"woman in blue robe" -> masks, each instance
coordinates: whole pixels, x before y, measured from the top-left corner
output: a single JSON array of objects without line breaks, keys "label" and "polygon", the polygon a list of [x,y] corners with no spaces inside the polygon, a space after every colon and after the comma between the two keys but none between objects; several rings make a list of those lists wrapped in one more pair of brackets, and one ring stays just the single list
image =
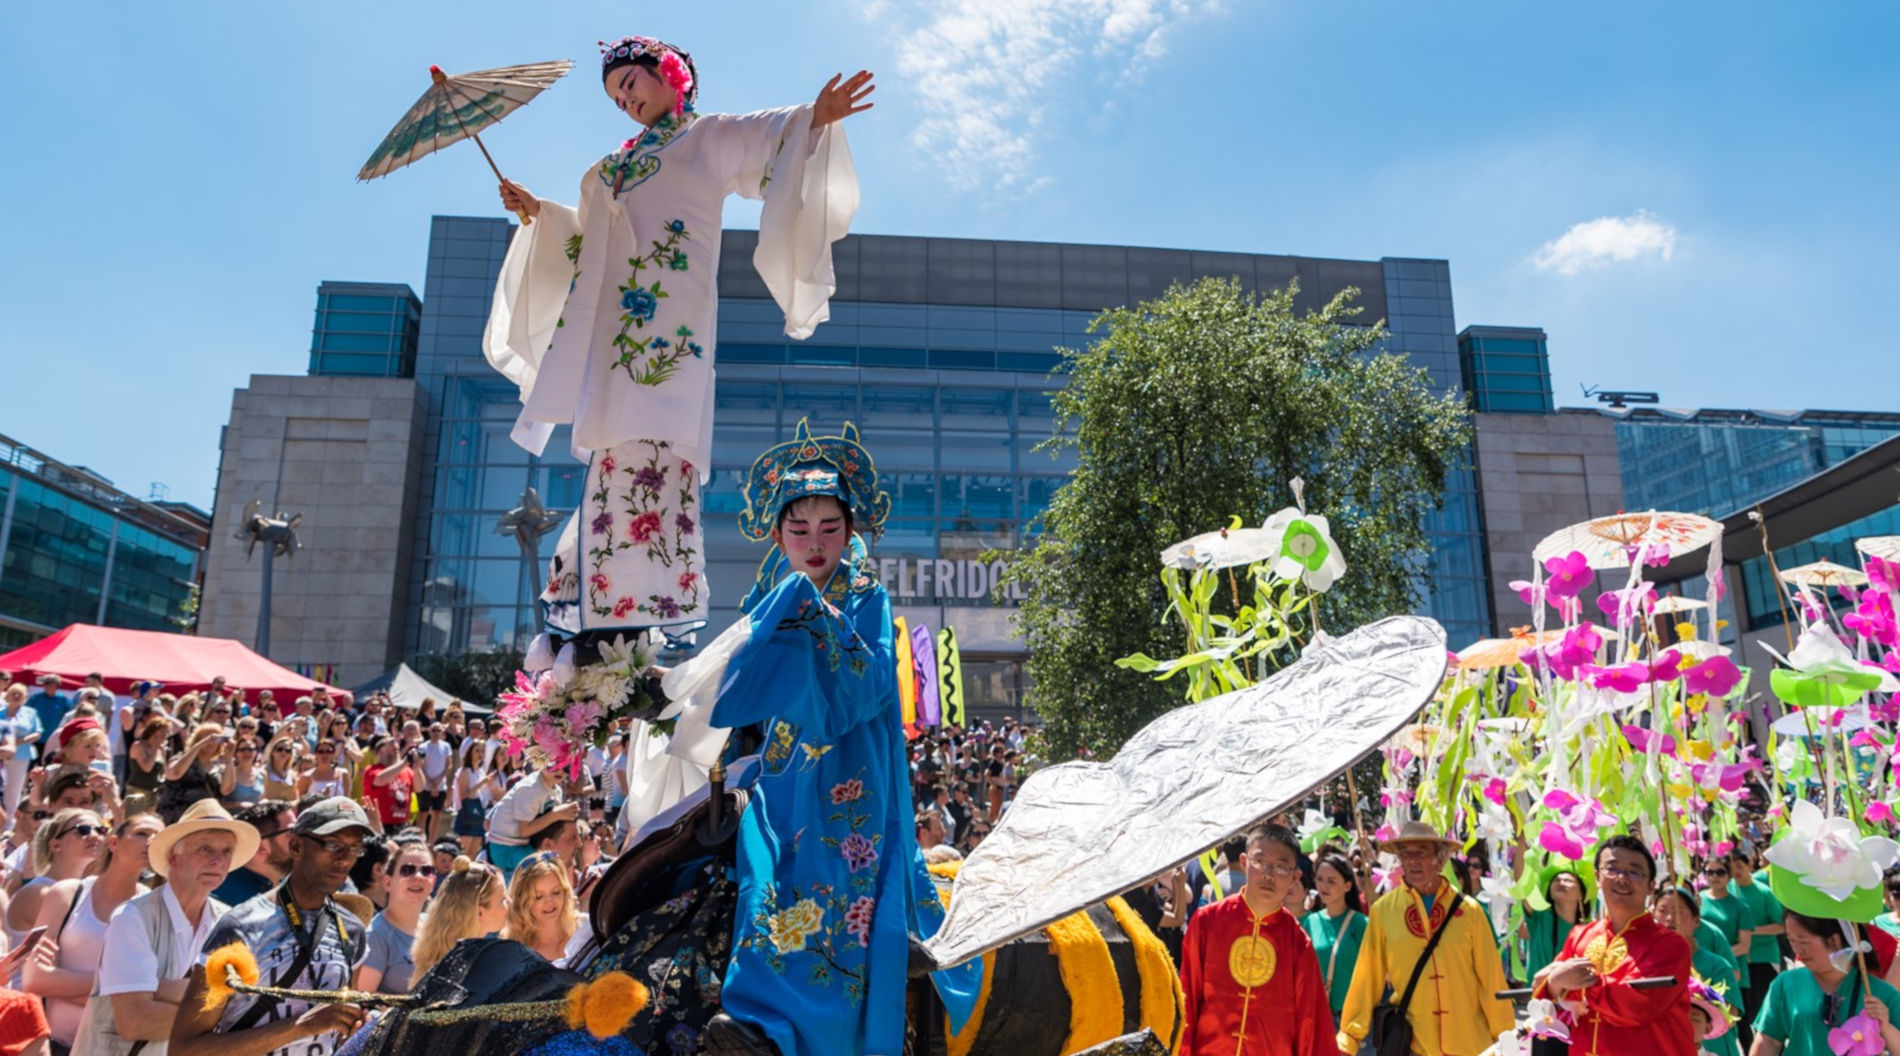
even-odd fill
[{"label": "woman in blue robe", "polygon": [[[750,632],[729,660],[711,719],[716,728],[758,728],[762,736],[759,772],[738,835],[739,906],[722,997],[725,1015],[759,1029],[784,1056],[903,1053],[910,937],[929,938],[942,921],[943,908],[917,845],[897,685],[890,597],[877,578],[859,531],[880,532],[891,501],[878,487],[875,466],[848,422],[839,436],[814,437],[803,420],[794,438],[763,453],[750,470],[741,527],[748,538],[775,544],[742,606]],[[980,983],[980,961],[932,975],[954,1031],[968,1018]]]}]

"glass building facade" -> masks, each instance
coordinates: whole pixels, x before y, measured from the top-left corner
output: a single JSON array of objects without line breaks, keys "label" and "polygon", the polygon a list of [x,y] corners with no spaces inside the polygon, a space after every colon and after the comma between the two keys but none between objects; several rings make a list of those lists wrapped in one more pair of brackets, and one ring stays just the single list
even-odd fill
[{"label": "glass building facade", "polygon": [[[789,436],[802,416],[822,433],[855,421],[893,499],[890,521],[874,552],[900,616],[957,628],[964,641],[965,686],[977,715],[1017,709],[1023,693],[1020,651],[1006,641],[1007,600],[988,591],[1000,569],[980,557],[1023,547],[1028,525],[1074,468],[1072,462],[1032,450],[1053,431],[1049,399],[1059,348],[1085,345],[1087,323],[1099,310],[1161,295],[1172,281],[1235,275],[1249,291],[1300,281],[1299,308],[1316,307],[1347,286],[1358,287],[1365,321],[1389,320],[1389,346],[1425,366],[1437,386],[1461,385],[1447,265],[1442,261],[1350,261],[1100,246],[851,235],[834,248],[839,287],[827,322],[807,342],[787,342],[781,315],[750,265],[756,234],[728,230],[722,249],[713,465],[706,491],[709,621],[715,629],[731,621],[764,553],[737,531],[743,475],[759,452]],[[483,360],[479,343],[493,286],[513,228],[507,220],[437,217],[433,224],[415,375],[430,404],[412,596],[420,598],[404,650],[411,655],[522,643],[536,628],[532,596],[539,570],[526,568],[513,541],[495,534],[496,519],[532,484],[550,509],[569,511],[578,503],[583,469],[569,454],[566,430],[558,430],[541,457],[530,457],[508,439],[519,405],[516,391]],[[1433,589],[1426,608],[1460,641],[1488,627],[1474,481],[1463,470],[1448,485],[1445,510],[1431,518]],[[544,563],[556,542],[552,533],[541,542]]]},{"label": "glass building facade", "polygon": [[[1672,411],[1638,410],[1621,413],[1616,428],[1626,504],[1629,509],[1670,509],[1726,517],[1900,433],[1900,414],[1829,411],[1780,412],[1729,410]],[[1824,559],[1853,567],[1860,566],[1852,541],[1863,536],[1900,533],[1900,510],[1887,510],[1774,551],[1774,565],[1784,569]],[[1740,598],[1724,598],[1724,613],[1739,601],[1746,629],[1782,624],[1784,611],[1768,559],[1756,556],[1740,564]],[[1692,593],[1705,589],[1699,576],[1683,588]]]},{"label": "glass building facade", "polygon": [[182,504],[157,504],[134,499],[91,472],[64,464],[0,436],[0,648],[16,648],[76,622],[146,630],[171,630],[199,574],[209,517]]},{"label": "glass building facade", "polygon": [[1549,414],[1555,410],[1545,332],[1539,328],[1470,326],[1458,335],[1459,360],[1463,387],[1471,397],[1473,409],[1478,412]]},{"label": "glass building facade", "polygon": [[386,377],[409,377],[414,375],[422,306],[412,289],[406,284],[327,282],[320,284],[309,361],[309,374]]}]

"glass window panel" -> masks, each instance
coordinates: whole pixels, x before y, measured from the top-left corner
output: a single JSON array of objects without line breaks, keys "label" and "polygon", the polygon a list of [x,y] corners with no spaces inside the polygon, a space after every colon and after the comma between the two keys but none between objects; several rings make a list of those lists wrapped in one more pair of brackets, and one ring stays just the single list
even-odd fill
[{"label": "glass window panel", "polygon": [[343,312],[332,311],[323,314],[325,329],[380,333],[389,333],[398,330],[398,317],[393,315]]},{"label": "glass window panel", "polygon": [[1012,389],[994,388],[989,389],[945,387],[940,390],[941,406],[941,425],[946,428],[956,428],[1005,431],[1011,427],[1014,393]]},{"label": "glass window panel", "polygon": [[[868,429],[886,425],[901,428],[935,428],[935,389],[923,386],[895,386],[866,384],[863,390],[862,425]],[[877,450],[873,449],[874,456],[883,457]]]},{"label": "glass window panel", "polygon": [[399,310],[399,306],[406,308],[406,302],[396,298],[353,295],[329,294],[324,297],[325,305],[333,311],[387,312]]},{"label": "glass window panel", "polygon": [[787,359],[786,346],[721,342],[717,350],[717,356],[720,361],[731,363],[784,363]]},{"label": "glass window panel", "polygon": [[933,558],[937,552],[935,521],[925,520],[892,518],[887,521],[883,534],[872,546],[872,557],[928,556]]},{"label": "glass window panel", "polygon": [[867,427],[861,430],[861,441],[874,460],[881,472],[902,469],[935,470],[938,444],[936,434],[922,430],[879,427]]},{"label": "glass window panel", "polygon": [[941,432],[942,461],[944,470],[995,470],[1007,473],[1013,469],[1013,452],[1014,442],[1012,436],[966,432],[947,431]]},{"label": "glass window panel", "polygon": [[855,420],[857,416],[857,387],[855,383],[839,385],[799,384],[789,383],[784,386],[785,399],[783,419],[789,432],[800,418],[809,418],[814,432],[825,434],[835,434],[846,420]]},{"label": "glass window panel", "polygon": [[927,518],[936,516],[936,477],[926,473],[895,473],[885,472],[880,475],[879,484],[890,493],[892,498],[891,515],[895,517],[918,518]]},{"label": "glass window panel", "polygon": [[865,367],[883,367],[922,368],[927,366],[927,354],[922,348],[898,348],[864,347],[859,350],[859,363]]}]

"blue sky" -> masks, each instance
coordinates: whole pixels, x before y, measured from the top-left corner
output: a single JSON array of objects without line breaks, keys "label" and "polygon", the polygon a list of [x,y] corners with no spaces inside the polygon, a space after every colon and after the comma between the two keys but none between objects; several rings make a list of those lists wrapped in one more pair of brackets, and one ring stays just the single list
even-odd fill
[{"label": "blue sky", "polygon": [[[578,59],[578,71],[485,138],[508,175],[548,197],[571,200],[581,171],[628,132],[597,86],[595,41],[639,31],[691,49],[702,74],[702,110],[744,110],[807,101],[831,73],[865,66],[879,73],[878,108],[847,125],[864,189],[857,232],[1096,242],[1360,258],[1412,256],[1449,259],[1459,323],[1542,325],[1549,333],[1559,402],[1580,403],[1579,383],[1661,391],[1665,405],[1900,410],[1892,380],[1900,203],[1899,6],[1890,3],[1776,4],[1266,3],[1200,0],[899,0],[643,4],[186,3],[158,5],[8,4],[0,14],[0,89],[10,101],[0,195],[10,206],[0,267],[0,356],[9,382],[0,431],[63,460],[91,466],[137,494],[162,481],[176,498],[208,505],[230,392],[254,373],[303,373],[318,282],[328,279],[422,282],[430,214],[499,215],[491,178],[474,149],[461,146],[366,186],[353,172],[425,84],[430,62],[454,71],[555,58]],[[727,224],[750,227],[757,210],[737,203]]]}]

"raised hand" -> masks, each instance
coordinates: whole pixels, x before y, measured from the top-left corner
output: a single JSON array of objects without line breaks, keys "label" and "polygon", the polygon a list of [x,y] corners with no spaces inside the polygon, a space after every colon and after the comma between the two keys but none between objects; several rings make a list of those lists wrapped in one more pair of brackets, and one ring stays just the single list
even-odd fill
[{"label": "raised hand", "polygon": [[875,90],[872,72],[861,70],[847,80],[842,74],[834,75],[820,92],[814,104],[812,128],[818,129],[848,116],[870,110],[874,104],[865,101]]}]

